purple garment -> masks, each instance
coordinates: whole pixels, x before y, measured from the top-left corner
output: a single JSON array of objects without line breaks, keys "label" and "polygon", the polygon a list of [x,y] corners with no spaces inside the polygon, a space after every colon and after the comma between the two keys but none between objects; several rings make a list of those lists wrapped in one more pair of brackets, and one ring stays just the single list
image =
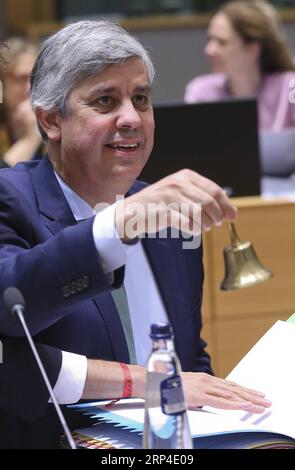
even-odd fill
[{"label": "purple garment", "polygon": [[[265,75],[261,86],[257,96],[260,129],[278,132],[284,129],[295,127],[295,104],[290,98],[293,94],[293,101],[295,96],[295,71],[287,71]],[[219,100],[230,98],[227,86],[226,76],[222,74],[210,74],[194,78],[186,87],[184,101],[189,103]]]}]

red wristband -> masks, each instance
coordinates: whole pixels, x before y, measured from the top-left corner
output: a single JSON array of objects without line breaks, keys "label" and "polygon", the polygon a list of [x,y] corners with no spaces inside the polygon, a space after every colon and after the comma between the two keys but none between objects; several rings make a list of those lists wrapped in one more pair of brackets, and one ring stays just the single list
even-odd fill
[{"label": "red wristband", "polygon": [[[124,381],[122,394],[121,398],[128,398],[132,397],[132,376],[129,368],[127,364],[122,363],[118,363],[123,370],[124,374]],[[106,408],[112,407],[113,405],[117,403],[120,399],[116,399],[111,400],[111,402],[106,405],[105,404]]]},{"label": "red wristband", "polygon": [[122,396],[121,398],[128,398],[132,397],[132,378],[130,370],[127,364],[123,363],[119,363],[119,364],[123,370],[124,374],[124,382]]}]

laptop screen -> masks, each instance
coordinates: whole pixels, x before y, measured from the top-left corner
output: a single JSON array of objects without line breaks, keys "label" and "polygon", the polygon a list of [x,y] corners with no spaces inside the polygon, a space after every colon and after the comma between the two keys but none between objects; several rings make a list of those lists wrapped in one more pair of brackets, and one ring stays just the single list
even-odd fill
[{"label": "laptop screen", "polygon": [[295,130],[292,128],[287,128],[279,132],[265,131],[261,131],[259,135],[261,162],[261,170],[263,175],[268,175],[272,176],[285,177],[295,172]]},{"label": "laptop screen", "polygon": [[166,176],[183,168],[190,168],[211,179],[224,188],[230,196],[237,196],[256,195],[260,194],[260,177],[259,148],[257,126],[257,112],[255,99],[230,100],[192,104],[182,104],[160,105],[154,107],[155,121],[155,142],[153,151],[148,162],[140,175],[140,179],[152,183]]}]

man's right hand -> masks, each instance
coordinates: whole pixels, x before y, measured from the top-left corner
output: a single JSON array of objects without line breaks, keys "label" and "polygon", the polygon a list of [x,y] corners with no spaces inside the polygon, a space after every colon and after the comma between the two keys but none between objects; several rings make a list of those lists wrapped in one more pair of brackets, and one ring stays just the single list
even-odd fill
[{"label": "man's right hand", "polygon": [[[213,225],[220,225],[224,219],[235,221],[237,211],[222,188],[212,181],[189,169],[183,169],[162,179],[139,192],[119,202],[116,209],[116,228],[122,240],[126,242],[144,233],[155,233],[167,227],[174,227],[192,235],[198,235],[202,229],[206,231],[210,230]],[[185,206],[186,210],[182,210]]]}]

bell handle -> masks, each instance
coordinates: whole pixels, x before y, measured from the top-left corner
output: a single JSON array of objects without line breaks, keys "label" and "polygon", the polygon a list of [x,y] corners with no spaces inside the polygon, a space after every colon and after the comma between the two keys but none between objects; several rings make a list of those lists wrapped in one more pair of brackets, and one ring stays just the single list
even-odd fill
[{"label": "bell handle", "polygon": [[231,243],[232,246],[237,247],[241,244],[241,242],[237,233],[235,225],[233,222],[227,222],[227,226],[229,231]]}]

